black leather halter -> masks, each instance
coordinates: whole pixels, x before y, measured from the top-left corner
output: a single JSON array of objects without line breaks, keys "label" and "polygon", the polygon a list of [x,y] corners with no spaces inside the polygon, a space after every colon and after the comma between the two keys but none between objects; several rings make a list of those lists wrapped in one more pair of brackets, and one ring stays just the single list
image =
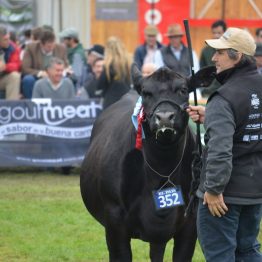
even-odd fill
[{"label": "black leather halter", "polygon": [[172,105],[176,108],[181,112],[185,111],[189,104],[187,103],[189,102],[182,103],[184,104],[179,104],[172,100],[168,99],[163,99],[159,101],[153,106],[153,107],[151,111],[148,113],[145,112],[145,119],[148,120],[152,117],[155,111],[160,104],[164,103],[168,103]]}]

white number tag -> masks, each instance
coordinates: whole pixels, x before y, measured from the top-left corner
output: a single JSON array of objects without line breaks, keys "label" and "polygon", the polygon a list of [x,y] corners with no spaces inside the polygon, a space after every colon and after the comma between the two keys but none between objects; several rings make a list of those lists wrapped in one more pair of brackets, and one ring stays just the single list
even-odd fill
[{"label": "white number tag", "polygon": [[158,191],[153,191],[153,196],[156,207],[157,210],[167,208],[171,208],[177,206],[184,205],[184,202],[181,189],[180,186],[175,187],[177,188],[172,187],[170,188],[166,188],[162,190]]}]

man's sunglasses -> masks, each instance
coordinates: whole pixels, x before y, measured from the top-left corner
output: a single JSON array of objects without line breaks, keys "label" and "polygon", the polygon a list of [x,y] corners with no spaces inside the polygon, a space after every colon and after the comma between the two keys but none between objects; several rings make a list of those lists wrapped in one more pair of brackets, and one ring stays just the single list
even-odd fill
[{"label": "man's sunglasses", "polygon": [[182,35],[171,35],[173,36],[169,36],[167,37],[171,39],[176,38],[182,38]]}]

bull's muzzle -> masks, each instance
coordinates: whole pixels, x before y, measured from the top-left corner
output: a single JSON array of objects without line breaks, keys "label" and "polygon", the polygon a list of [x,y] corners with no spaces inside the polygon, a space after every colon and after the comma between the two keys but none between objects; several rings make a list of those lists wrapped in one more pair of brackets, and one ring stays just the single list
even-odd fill
[{"label": "bull's muzzle", "polygon": [[177,132],[176,131],[174,128],[175,112],[156,112],[155,115],[155,123],[157,127],[156,135],[156,139],[157,139],[162,136],[171,136],[176,135]]}]

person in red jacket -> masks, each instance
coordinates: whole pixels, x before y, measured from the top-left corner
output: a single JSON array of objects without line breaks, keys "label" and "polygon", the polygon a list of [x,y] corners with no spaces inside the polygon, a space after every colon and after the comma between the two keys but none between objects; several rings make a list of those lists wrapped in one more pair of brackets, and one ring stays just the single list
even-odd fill
[{"label": "person in red jacket", "polygon": [[20,70],[21,66],[20,55],[20,50],[10,39],[9,33],[7,31],[5,27],[0,27],[0,90],[5,90],[6,98],[12,100],[16,100],[20,98],[20,83],[21,79]]}]

